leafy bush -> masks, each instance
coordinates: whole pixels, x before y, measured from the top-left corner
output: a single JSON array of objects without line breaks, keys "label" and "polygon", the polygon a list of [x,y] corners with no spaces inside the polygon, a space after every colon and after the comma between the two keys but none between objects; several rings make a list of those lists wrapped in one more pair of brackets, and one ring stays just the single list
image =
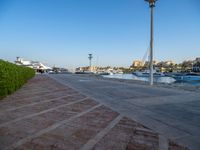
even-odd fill
[{"label": "leafy bush", "polygon": [[35,71],[33,69],[26,67],[16,65],[12,63],[7,62],[2,60],[0,60],[0,99],[12,93],[18,89],[31,78],[35,75]]}]

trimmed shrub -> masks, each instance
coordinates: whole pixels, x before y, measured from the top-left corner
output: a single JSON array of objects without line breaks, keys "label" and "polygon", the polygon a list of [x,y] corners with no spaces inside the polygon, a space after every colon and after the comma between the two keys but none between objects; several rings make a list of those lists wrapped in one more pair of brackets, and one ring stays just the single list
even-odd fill
[{"label": "trimmed shrub", "polygon": [[35,75],[35,71],[32,69],[27,67],[21,66],[16,65],[12,63],[4,61],[5,60],[0,60],[0,99],[1,99],[6,96],[12,93],[18,89],[31,78]]}]

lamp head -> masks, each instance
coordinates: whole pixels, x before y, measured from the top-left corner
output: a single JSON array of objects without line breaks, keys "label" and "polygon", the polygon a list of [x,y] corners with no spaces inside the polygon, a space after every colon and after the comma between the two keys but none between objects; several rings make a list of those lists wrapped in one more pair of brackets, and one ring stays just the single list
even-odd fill
[{"label": "lamp head", "polygon": [[144,1],[149,2],[149,6],[151,7],[155,7],[155,2],[158,0],[146,0]]}]

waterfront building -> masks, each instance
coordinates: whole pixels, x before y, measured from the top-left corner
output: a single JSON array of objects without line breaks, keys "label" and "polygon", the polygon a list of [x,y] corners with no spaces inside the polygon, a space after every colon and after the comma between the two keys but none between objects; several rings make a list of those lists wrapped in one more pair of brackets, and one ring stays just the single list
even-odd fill
[{"label": "waterfront building", "polygon": [[200,66],[193,66],[193,67],[192,71],[195,72],[200,72]]},{"label": "waterfront building", "polygon": [[174,61],[168,60],[170,61],[166,61],[164,62],[165,66],[175,65],[176,63]]},{"label": "waterfront building", "polygon": [[142,61],[136,60],[134,62],[133,60],[132,67],[143,67],[144,65],[144,63]]},{"label": "waterfront building", "polygon": [[200,72],[200,57],[197,57],[194,62],[192,67],[192,71],[196,72]]},{"label": "waterfront building", "polygon": [[[143,67],[147,67],[151,64],[150,63],[149,61],[145,61]],[[152,62],[154,66],[155,67],[159,62],[155,60]]]},{"label": "waterfront building", "polygon": [[165,67],[163,68],[172,66],[176,65],[176,63],[170,60],[171,61],[162,61],[156,64],[158,67]]},{"label": "waterfront building", "polygon": [[200,57],[197,57],[195,60],[195,62],[200,62]]}]

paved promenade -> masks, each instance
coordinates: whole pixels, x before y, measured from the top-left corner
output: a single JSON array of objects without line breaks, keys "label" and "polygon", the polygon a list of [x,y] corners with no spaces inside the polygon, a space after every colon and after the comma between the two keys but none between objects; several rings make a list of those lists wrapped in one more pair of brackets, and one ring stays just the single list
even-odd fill
[{"label": "paved promenade", "polygon": [[147,85],[143,85],[125,82],[119,82],[107,79],[103,80],[93,77],[86,75],[49,75],[53,78],[64,85],[68,85],[93,98],[99,102],[109,107],[123,115],[143,124],[148,127],[163,135],[164,137],[172,139],[189,147],[195,150],[200,150],[200,92],[191,92],[175,88],[151,87]]},{"label": "paved promenade", "polygon": [[[103,90],[100,88],[104,83],[99,81],[98,86],[94,82],[90,82],[88,78],[69,75],[50,75],[56,79],[55,80],[43,75],[38,75],[32,79],[19,90],[13,94],[0,101],[0,150],[7,150],[11,149],[22,150],[29,150],[33,149],[38,150],[49,150],[53,149],[58,150],[88,150],[92,149],[99,150],[162,150],[168,149],[173,150],[182,150],[187,149],[182,146],[178,145],[172,140],[168,140],[162,135],[138,122],[138,118],[143,116],[139,114],[129,117],[126,113],[130,108],[125,109],[122,104],[118,102],[124,98],[131,101],[130,93],[121,93],[119,88],[113,93],[107,89],[112,88],[106,84]],[[95,96],[95,88],[99,88],[100,94],[105,94],[101,97]],[[158,90],[156,93],[148,92],[144,96],[149,98],[149,95],[159,94]],[[111,98],[115,104],[115,105],[111,107],[105,101],[111,102]],[[170,96],[168,92],[164,94],[160,94],[160,97],[165,96]],[[139,98],[141,95],[138,90],[135,99]],[[83,87],[89,83],[84,91],[92,91],[90,92],[84,92]],[[136,113],[138,113],[138,107],[133,107]],[[74,86],[79,84],[83,85],[78,88]],[[102,100],[106,96],[110,96],[110,98]],[[153,96],[158,104],[159,106],[159,101]],[[120,109],[116,109],[116,105],[120,106]],[[114,101],[115,96],[119,98]],[[149,103],[145,100],[144,104]],[[119,83],[111,83],[115,85]]]}]

